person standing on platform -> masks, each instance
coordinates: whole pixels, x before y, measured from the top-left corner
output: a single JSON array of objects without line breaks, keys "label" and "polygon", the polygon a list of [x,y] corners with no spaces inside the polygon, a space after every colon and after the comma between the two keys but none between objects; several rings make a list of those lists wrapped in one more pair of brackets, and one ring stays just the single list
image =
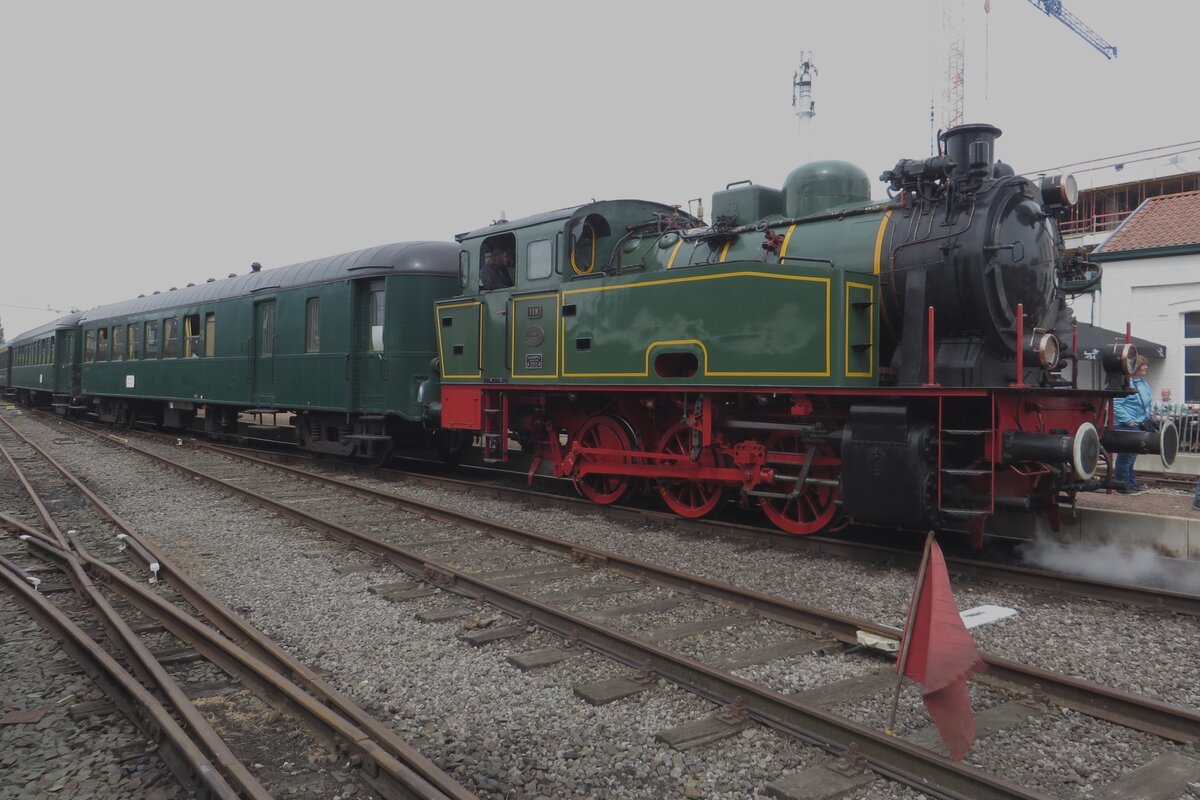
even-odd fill
[{"label": "person standing on platform", "polygon": [[[1116,428],[1132,430],[1148,430],[1152,423],[1153,401],[1152,391],[1145,377],[1148,370],[1148,360],[1143,356],[1137,356],[1136,367],[1130,382],[1131,394],[1113,400]],[[1115,473],[1115,480],[1125,485],[1117,491],[1122,494],[1132,494],[1144,490],[1137,482],[1134,472],[1135,453],[1118,453],[1116,458]]]}]

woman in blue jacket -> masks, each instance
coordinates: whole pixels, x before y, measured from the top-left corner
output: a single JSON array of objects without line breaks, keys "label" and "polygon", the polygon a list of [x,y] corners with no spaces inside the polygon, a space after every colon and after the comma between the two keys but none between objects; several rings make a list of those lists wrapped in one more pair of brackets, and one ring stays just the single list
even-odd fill
[{"label": "woman in blue jacket", "polygon": [[[1132,393],[1123,397],[1114,399],[1115,427],[1125,429],[1146,429],[1150,421],[1153,408],[1152,393],[1148,382],[1145,378],[1148,368],[1148,360],[1139,354],[1131,381]],[[1134,472],[1135,453],[1117,453],[1114,479],[1126,485],[1118,490],[1121,494],[1130,494],[1142,491],[1143,487],[1138,484]]]}]

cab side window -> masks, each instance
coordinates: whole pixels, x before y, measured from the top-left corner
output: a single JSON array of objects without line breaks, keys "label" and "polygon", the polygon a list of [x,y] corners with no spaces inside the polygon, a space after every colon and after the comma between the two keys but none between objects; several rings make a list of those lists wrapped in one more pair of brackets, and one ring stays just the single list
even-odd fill
[{"label": "cab side window", "polygon": [[515,282],[516,266],[516,243],[514,234],[508,233],[490,237],[482,243],[481,251],[482,261],[480,269],[479,289],[485,291],[514,287]]},{"label": "cab side window", "polygon": [[529,243],[526,249],[526,277],[530,280],[537,280],[549,277],[554,272],[553,255],[553,243],[547,239],[534,241]]}]

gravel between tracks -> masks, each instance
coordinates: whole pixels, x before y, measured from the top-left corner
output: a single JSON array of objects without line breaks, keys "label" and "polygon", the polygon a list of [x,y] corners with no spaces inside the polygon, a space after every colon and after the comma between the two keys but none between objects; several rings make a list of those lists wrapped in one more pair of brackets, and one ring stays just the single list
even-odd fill
[{"label": "gravel between tracks", "polygon": [[[341,671],[335,681],[483,796],[726,797],[744,797],[747,785],[758,787],[825,757],[768,731],[753,728],[735,740],[679,753],[653,740],[659,730],[711,713],[712,707],[667,685],[622,703],[640,704],[636,722],[625,708],[587,706],[572,695],[571,685],[623,673],[622,669],[587,654],[540,673],[519,673],[505,662],[506,655],[554,643],[544,635],[476,649],[455,641],[463,623],[416,623],[415,613],[461,602],[444,594],[396,605],[365,592],[371,584],[400,579],[389,569],[339,575],[332,566],[368,562],[291,525],[147,464],[143,459],[82,438],[53,445],[53,430],[21,420],[21,427],[73,468],[86,470],[94,487],[143,532],[161,542],[184,568],[315,667]],[[724,540],[702,541],[657,527],[643,527],[502,500],[386,483],[389,490],[682,569],[898,626],[911,590],[912,574],[823,556],[758,548]],[[960,607],[993,603],[1018,608],[1020,617],[975,631],[982,649],[1195,707],[1198,703],[1195,660],[1189,653],[1198,633],[1196,620],[1084,601],[1068,601],[964,581],[954,583]],[[1107,782],[1167,748],[1155,739],[1074,716],[1091,734],[1068,737],[1054,731],[1008,733],[1009,747],[979,748],[967,760],[988,758],[988,766],[1017,779],[1025,770],[1016,763],[1004,768],[991,762],[1007,755],[1050,770],[1040,790],[1064,797]],[[793,691],[805,688],[808,656],[744,672]],[[919,793],[877,782],[860,798],[919,797]],[[862,666],[822,661],[823,682],[859,673]],[[919,711],[901,724],[924,726]],[[988,689],[972,685],[973,696],[987,698]],[[883,720],[874,709],[865,709],[863,718]],[[1082,776],[1070,765],[1091,764]],[[688,643],[703,649],[703,636]]]},{"label": "gravel between tracks", "polygon": [[[188,796],[157,755],[128,720],[116,710],[72,720],[68,708],[75,704],[106,699],[86,675],[69,669],[74,662],[62,652],[58,644],[9,595],[0,593],[0,718],[10,711],[42,710],[46,713],[36,722],[0,725],[0,800],[40,800],[51,796],[77,800],[143,798],[150,800],[171,800]],[[68,667],[64,673],[51,668]]]}]

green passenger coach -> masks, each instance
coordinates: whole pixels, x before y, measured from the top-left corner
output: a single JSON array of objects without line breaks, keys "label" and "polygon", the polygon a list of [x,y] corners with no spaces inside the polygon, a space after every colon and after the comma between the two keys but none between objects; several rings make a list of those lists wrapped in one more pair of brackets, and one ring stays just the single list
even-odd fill
[{"label": "green passenger coach", "polygon": [[255,265],[250,273],[105,306],[86,312],[80,321],[82,382],[92,413],[102,420],[131,425],[140,418],[173,427],[186,427],[200,415],[208,432],[234,431],[239,412],[292,412],[299,442],[313,451],[382,459],[395,446],[433,445],[433,437],[422,425],[422,403],[437,393],[434,333],[427,314],[435,299],[456,291],[459,247],[451,243],[413,242],[382,246],[266,271]]},{"label": "green passenger coach", "polygon": [[52,406],[63,412],[77,405],[80,397],[79,348],[78,322],[81,314],[72,313],[19,335],[8,343],[10,366],[8,391],[24,404],[34,406]]}]

